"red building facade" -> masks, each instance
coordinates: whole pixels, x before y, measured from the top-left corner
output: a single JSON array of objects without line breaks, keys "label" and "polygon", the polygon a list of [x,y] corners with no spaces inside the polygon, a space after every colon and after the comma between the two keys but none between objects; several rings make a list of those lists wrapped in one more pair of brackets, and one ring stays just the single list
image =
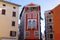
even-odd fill
[{"label": "red building facade", "polygon": [[40,17],[41,17],[40,6],[35,4],[31,4],[33,3],[29,4],[25,6],[24,7],[24,12],[23,10],[22,18],[21,18],[24,22],[23,21],[24,25],[24,39],[27,40],[40,40],[40,34],[41,30]]}]

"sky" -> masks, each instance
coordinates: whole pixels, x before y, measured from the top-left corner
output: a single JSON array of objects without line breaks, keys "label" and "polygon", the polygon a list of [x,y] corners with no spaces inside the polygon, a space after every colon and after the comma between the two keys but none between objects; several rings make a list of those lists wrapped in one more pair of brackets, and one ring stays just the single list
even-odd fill
[{"label": "sky", "polygon": [[41,21],[41,26],[42,32],[43,34],[45,29],[45,25],[44,12],[50,10],[51,10],[55,7],[60,4],[60,0],[5,0],[7,1],[15,3],[21,5],[21,7],[19,7],[19,13],[20,13],[23,7],[24,6],[29,4],[32,3],[40,5],[41,9],[41,17],[44,19],[42,20]]}]

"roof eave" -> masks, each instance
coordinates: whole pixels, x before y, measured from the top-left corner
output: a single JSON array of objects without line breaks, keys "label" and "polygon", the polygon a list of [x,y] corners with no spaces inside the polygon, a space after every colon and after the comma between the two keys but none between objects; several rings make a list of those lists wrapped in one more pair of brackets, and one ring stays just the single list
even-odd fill
[{"label": "roof eave", "polygon": [[21,5],[16,4],[11,2],[5,1],[0,1],[3,2],[7,3],[18,6],[20,7]]}]

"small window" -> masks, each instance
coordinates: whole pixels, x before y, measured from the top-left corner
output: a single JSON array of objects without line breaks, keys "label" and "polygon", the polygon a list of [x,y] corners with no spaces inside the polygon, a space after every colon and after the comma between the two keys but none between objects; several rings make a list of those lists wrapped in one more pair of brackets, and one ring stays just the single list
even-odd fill
[{"label": "small window", "polygon": [[37,32],[35,32],[35,36],[39,36],[39,33]]},{"label": "small window", "polygon": [[33,10],[38,10],[38,7],[33,7]]},{"label": "small window", "polygon": [[53,38],[53,34],[50,34],[50,38]]},{"label": "small window", "polygon": [[16,17],[16,12],[13,12],[13,17]]},{"label": "small window", "polygon": [[33,17],[33,18],[37,18],[37,16],[36,12],[34,12]]},{"label": "small window", "polygon": [[2,14],[5,15],[6,10],[4,9],[2,9]]},{"label": "small window", "polygon": [[31,14],[30,13],[26,15],[28,16],[26,17],[31,18]]},{"label": "small window", "polygon": [[30,34],[27,30],[26,35],[27,36],[31,35]]},{"label": "small window", "polygon": [[12,21],[12,26],[15,26],[15,21]]},{"label": "small window", "polygon": [[48,13],[51,14],[51,12]]},{"label": "small window", "polygon": [[49,29],[52,29],[52,25],[48,26],[51,28]]},{"label": "small window", "polygon": [[32,7],[28,7],[28,10],[32,10]]},{"label": "small window", "polygon": [[50,17],[49,22],[52,22],[52,19]]},{"label": "small window", "polygon": [[4,3],[3,6],[6,6]]},{"label": "small window", "polygon": [[10,36],[16,36],[16,31],[10,31]]},{"label": "small window", "polygon": [[49,26],[50,32],[53,32],[53,26],[51,25]]},{"label": "small window", "polygon": [[13,7],[13,9],[16,9],[16,7]]}]

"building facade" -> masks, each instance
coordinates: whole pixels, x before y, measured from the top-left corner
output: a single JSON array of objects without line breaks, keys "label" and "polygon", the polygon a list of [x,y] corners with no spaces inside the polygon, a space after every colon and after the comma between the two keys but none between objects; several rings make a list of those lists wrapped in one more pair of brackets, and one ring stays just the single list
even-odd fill
[{"label": "building facade", "polygon": [[52,11],[48,10],[50,11],[46,11],[45,14],[45,39],[48,40],[54,40],[53,33],[54,35],[53,24],[53,15]]},{"label": "building facade", "polygon": [[41,25],[40,22],[41,24],[40,19],[41,15],[40,6],[32,3],[30,4],[29,4],[23,7],[22,11],[20,15],[21,19],[20,28],[20,40],[40,40],[40,39],[41,27],[40,29]]},{"label": "building facade", "polygon": [[60,34],[60,30],[59,32],[60,28],[60,16],[59,18],[60,14],[60,4],[53,9],[45,12],[45,32],[46,40],[60,40],[60,36],[59,38]]},{"label": "building facade", "polygon": [[18,40],[18,9],[20,5],[19,5],[5,1],[0,1],[0,40]]}]

